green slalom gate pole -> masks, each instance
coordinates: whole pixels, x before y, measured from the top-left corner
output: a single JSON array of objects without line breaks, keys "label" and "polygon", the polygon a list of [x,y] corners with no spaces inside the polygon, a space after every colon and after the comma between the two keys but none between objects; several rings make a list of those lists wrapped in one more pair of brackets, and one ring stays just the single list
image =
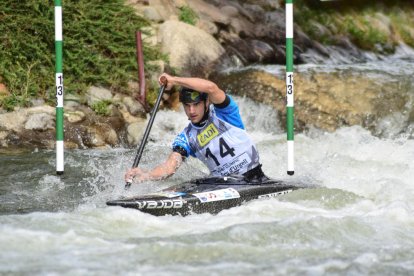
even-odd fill
[{"label": "green slalom gate pole", "polygon": [[286,15],[286,92],[287,104],[286,108],[287,128],[287,138],[288,154],[287,175],[294,175],[294,92],[293,69],[293,0],[286,0],[286,5],[285,9]]},{"label": "green slalom gate pole", "polygon": [[64,146],[63,115],[63,97],[64,93],[63,78],[63,69],[62,71],[63,63],[62,53],[63,49],[62,26],[62,0],[55,0],[55,41],[56,61],[55,65],[56,71],[55,77],[56,83],[56,145],[56,173],[59,175],[63,174],[64,170]]}]

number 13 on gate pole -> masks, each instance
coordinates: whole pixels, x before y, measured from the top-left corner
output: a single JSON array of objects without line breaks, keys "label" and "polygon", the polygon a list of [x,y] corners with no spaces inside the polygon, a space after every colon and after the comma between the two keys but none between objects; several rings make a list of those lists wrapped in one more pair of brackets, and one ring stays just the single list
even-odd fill
[{"label": "number 13 on gate pole", "polygon": [[285,13],[286,11],[286,103],[287,101],[286,109],[287,143],[288,150],[287,175],[294,175],[294,92],[293,69],[293,0],[286,0]]},{"label": "number 13 on gate pole", "polygon": [[55,65],[56,71],[55,77],[56,83],[56,172],[58,175],[63,174],[64,170],[64,144],[63,111],[63,99],[64,95],[63,76],[62,70],[63,64],[62,51],[63,53],[62,22],[62,0],[55,0],[55,41],[56,61]]}]

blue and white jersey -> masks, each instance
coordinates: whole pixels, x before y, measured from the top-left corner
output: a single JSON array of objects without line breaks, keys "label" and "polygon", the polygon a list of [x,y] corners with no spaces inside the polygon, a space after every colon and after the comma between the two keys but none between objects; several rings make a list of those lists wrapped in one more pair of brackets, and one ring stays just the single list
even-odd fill
[{"label": "blue and white jersey", "polygon": [[230,96],[226,96],[230,99],[230,103],[224,108],[220,108],[210,105],[210,110],[208,118],[203,126],[199,127],[191,123],[176,137],[172,145],[173,149],[179,147],[186,151],[186,158],[190,155],[199,159],[208,167],[212,176],[223,176],[233,174],[242,174],[254,168],[259,165],[259,156],[256,147],[244,129],[244,125],[241,119],[238,106]]}]

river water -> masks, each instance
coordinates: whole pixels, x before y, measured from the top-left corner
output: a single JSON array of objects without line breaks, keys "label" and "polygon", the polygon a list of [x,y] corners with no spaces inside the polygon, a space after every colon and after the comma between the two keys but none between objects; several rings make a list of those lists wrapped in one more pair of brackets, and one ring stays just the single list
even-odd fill
[{"label": "river water", "polygon": [[[158,183],[152,182],[134,186],[128,191],[124,190],[123,173],[132,163],[135,150],[122,148],[101,150],[72,150],[65,153],[65,174],[60,177],[55,175],[55,152],[35,150],[28,152],[0,152],[0,274],[9,275],[195,275],[280,275],[319,275],[323,274],[344,275],[373,274],[389,275],[393,274],[408,275],[414,273],[414,141],[411,131],[391,128],[391,135],[376,135],[358,126],[341,128],[331,133],[313,129],[295,135],[295,176],[286,176],[286,134],[279,126],[277,114],[269,107],[237,97],[247,129],[258,146],[264,170],[270,177],[301,182],[312,187],[275,198],[258,200],[222,212],[216,215],[202,214],[183,217],[177,216],[155,217],[136,210],[105,206],[106,200],[154,191],[188,179],[203,176],[207,171],[200,162],[192,159],[185,163],[173,177],[166,181]],[[183,111],[159,111],[141,165],[149,168],[169,155],[170,142],[186,123]],[[401,80],[413,80],[414,66],[411,62],[401,61],[382,68],[382,62],[353,66],[355,72],[397,74]],[[350,66],[337,66],[334,70],[349,70]],[[328,66],[322,66],[321,70],[327,70]]]}]

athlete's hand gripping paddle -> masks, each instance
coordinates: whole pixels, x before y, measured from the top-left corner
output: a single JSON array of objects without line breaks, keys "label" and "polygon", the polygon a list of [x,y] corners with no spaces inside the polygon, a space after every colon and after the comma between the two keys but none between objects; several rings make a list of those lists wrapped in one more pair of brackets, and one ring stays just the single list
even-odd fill
[{"label": "athlete's hand gripping paddle", "polygon": [[[161,88],[160,86],[159,94],[154,107],[153,106],[148,124],[146,128],[140,145],[137,151],[132,168],[136,168],[138,165],[142,156],[143,151],[149,135],[152,126],[158,109],[162,98],[162,96],[167,85],[167,78],[163,76],[160,80],[162,84]],[[132,182],[132,180],[128,181],[126,181],[125,188],[126,189],[127,189],[131,186]]]}]

